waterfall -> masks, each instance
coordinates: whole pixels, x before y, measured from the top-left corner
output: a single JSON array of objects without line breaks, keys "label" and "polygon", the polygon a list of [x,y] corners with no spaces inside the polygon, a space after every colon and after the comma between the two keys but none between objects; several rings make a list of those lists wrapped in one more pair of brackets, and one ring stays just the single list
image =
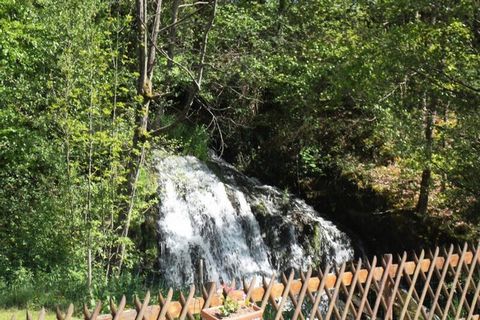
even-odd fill
[{"label": "waterfall", "polygon": [[158,177],[159,214],[158,227],[160,255],[159,260],[162,275],[167,284],[178,286],[193,283],[200,259],[204,260],[206,278],[216,281],[237,279],[257,275],[269,275],[275,270],[283,271],[289,268],[304,268],[309,265],[338,264],[353,258],[353,251],[349,237],[304,202],[274,187],[262,185],[256,179],[245,176],[230,165],[220,159],[213,157],[205,163],[192,156],[168,156],[157,153],[155,157],[155,167]]}]

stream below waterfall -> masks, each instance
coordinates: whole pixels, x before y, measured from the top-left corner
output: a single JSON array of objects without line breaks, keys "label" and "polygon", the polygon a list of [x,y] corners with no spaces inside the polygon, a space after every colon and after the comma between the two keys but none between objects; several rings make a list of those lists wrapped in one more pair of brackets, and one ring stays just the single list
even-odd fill
[{"label": "stream below waterfall", "polygon": [[324,217],[303,201],[280,189],[262,184],[254,178],[246,176],[224,161],[213,156],[206,163],[192,156],[180,156],[162,155],[159,151],[155,156],[155,168],[158,179],[158,237],[160,270],[164,281],[167,285],[182,286],[195,282],[200,259],[204,260],[205,280],[217,281],[222,280],[229,281],[255,275],[268,275],[275,271],[283,271],[290,268],[303,269],[310,265],[316,266],[337,265],[353,258],[353,250],[350,238]]}]

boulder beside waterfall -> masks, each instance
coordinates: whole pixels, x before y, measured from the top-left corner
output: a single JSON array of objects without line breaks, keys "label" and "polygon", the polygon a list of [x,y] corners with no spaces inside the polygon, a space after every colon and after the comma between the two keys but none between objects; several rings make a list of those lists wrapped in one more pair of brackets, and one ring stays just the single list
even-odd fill
[{"label": "boulder beside waterfall", "polygon": [[268,275],[275,271],[282,271],[292,268],[305,268],[309,265],[338,265],[353,258],[353,249],[349,237],[303,201],[286,192],[270,186],[263,185],[257,180],[241,173],[232,166],[213,155],[206,163],[192,156],[175,156],[156,153],[154,163],[158,179],[158,235],[160,270],[166,284],[177,286],[187,285],[194,282],[200,259],[204,260],[205,278],[213,281],[238,279],[255,275]]}]

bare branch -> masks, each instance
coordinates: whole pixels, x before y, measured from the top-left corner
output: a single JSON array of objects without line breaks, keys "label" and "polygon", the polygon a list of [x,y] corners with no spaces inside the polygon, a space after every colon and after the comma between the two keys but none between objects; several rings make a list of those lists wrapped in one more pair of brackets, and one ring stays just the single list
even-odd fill
[{"label": "bare branch", "polygon": [[147,7],[144,0],[137,0],[136,3],[137,8],[138,30],[138,52],[139,68],[140,74],[138,78],[137,88],[138,94],[143,94],[144,86],[147,79],[147,61],[148,57],[147,38],[147,30],[148,30],[146,25]]},{"label": "bare branch", "polygon": [[217,4],[217,0],[213,0],[213,11],[211,17],[204,34],[201,51],[200,56],[198,75],[197,81],[198,85],[198,89],[200,89],[203,76],[204,66],[205,57],[206,53],[208,39],[208,35],[213,26],[214,21],[216,14]]},{"label": "bare branch", "polygon": [[173,59],[171,59],[166,51],[159,47],[158,46],[156,43],[154,43],[152,38],[150,37],[149,39],[151,43],[153,49],[164,56],[167,60],[171,61],[172,63],[176,65],[186,73],[188,73],[187,74],[195,84],[198,88],[199,86],[196,79],[196,78],[192,72],[186,67],[179,63]]},{"label": "bare branch", "polygon": [[387,99],[396,92],[396,91],[407,83],[409,79],[416,75],[418,73],[417,71],[413,71],[413,72],[405,77],[404,81],[403,81],[396,85],[393,89],[378,100],[378,103],[385,101]]},{"label": "bare branch", "polygon": [[203,5],[209,4],[209,2],[203,1],[199,1],[191,4],[184,4],[179,6],[179,8],[190,7],[192,6]]},{"label": "bare branch", "polygon": [[148,78],[151,80],[153,77],[153,72],[155,61],[156,56],[156,52],[155,48],[157,45],[158,37],[160,26],[161,16],[162,4],[162,0],[157,0],[157,4],[153,29],[152,33],[150,37],[150,40],[152,44],[149,49],[148,58],[147,71],[148,69]]},{"label": "bare branch", "polygon": [[436,69],[436,72],[441,75],[445,77],[449,80],[455,83],[468,89],[477,93],[480,93],[480,88],[477,88],[461,80],[447,74],[442,70],[438,69]]},{"label": "bare branch", "polygon": [[207,6],[201,6],[200,8],[182,18],[177,20],[177,21],[166,26],[160,29],[159,28],[159,33],[160,33],[169,29],[173,26],[177,25],[187,20],[191,17],[202,11]]},{"label": "bare branch", "polygon": [[200,87],[193,73],[186,67],[179,63],[173,59],[170,58],[167,52],[166,52],[162,49],[155,46],[155,49],[160,53],[167,59],[177,66],[185,72],[187,73],[187,74],[191,79],[194,83],[197,88],[200,89]]},{"label": "bare branch", "polygon": [[174,58],[175,45],[177,33],[176,29],[178,17],[179,9],[182,0],[174,0],[172,6],[172,24],[170,28],[169,27],[169,32],[168,39],[169,37],[167,52],[170,59],[168,61],[167,66],[170,70],[173,66],[172,62]]}]

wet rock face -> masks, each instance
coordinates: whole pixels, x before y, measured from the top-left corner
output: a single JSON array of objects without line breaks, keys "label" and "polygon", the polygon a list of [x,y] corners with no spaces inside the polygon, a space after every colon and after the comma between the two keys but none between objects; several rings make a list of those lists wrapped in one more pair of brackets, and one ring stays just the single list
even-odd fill
[{"label": "wet rock face", "polygon": [[288,194],[270,186],[261,185],[258,180],[243,175],[233,167],[214,156],[207,164],[194,157],[166,156],[156,155],[155,162],[159,185],[158,224],[161,272],[167,284],[179,286],[193,282],[200,259],[204,259],[206,278],[216,281],[258,275],[267,275],[276,270],[285,270],[289,268],[304,268],[310,264],[338,264],[352,258],[353,251],[348,237],[304,202]]}]

